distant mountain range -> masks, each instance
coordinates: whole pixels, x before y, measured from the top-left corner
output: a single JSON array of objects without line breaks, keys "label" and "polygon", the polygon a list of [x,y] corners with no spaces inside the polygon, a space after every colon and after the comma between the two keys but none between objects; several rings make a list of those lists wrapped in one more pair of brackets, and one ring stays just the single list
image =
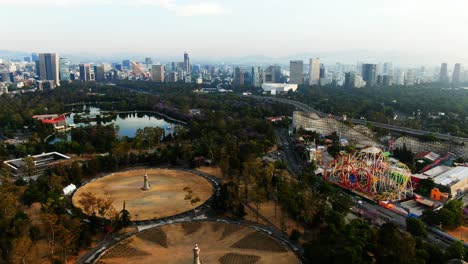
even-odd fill
[{"label": "distant mountain range", "polygon": [[[258,65],[278,64],[283,65],[288,65],[290,60],[301,59],[307,64],[309,58],[314,58],[319,57],[323,63],[330,65],[338,62],[346,64],[355,64],[358,62],[369,62],[373,63],[386,62],[391,62],[395,65],[406,67],[407,66],[413,67],[425,65],[428,66],[437,66],[443,62],[447,62],[451,64],[458,62],[468,64],[468,57],[458,57],[453,55],[414,53],[406,53],[394,51],[383,52],[379,51],[355,50],[344,51],[312,53],[299,53],[288,56],[276,57],[271,57],[263,55],[254,55],[234,57],[225,56],[223,57],[205,56],[199,57],[191,56],[192,63],[198,64],[211,63],[216,63]],[[129,59],[139,61],[143,61],[145,57],[150,57],[156,62],[183,61],[183,53],[179,56],[158,56],[153,54],[133,53],[117,53],[104,55],[79,52],[81,53],[64,53],[59,56],[69,58],[73,63],[87,63],[92,62],[96,63],[107,62],[114,62]],[[0,58],[9,59],[23,59],[23,57],[32,55],[31,53],[20,51],[0,50]]]}]

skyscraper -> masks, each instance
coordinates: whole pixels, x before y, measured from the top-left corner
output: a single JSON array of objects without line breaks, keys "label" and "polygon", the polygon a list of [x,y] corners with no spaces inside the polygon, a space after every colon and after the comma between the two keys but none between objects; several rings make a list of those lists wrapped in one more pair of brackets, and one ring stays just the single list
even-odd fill
[{"label": "skyscraper", "polygon": [[377,65],[375,64],[363,64],[362,67],[362,76],[364,81],[366,81],[366,86],[369,87],[374,86],[376,85],[377,77]]},{"label": "skyscraper", "polygon": [[151,71],[151,76],[153,81],[158,82],[164,82],[165,80],[165,70],[164,65],[153,65]]},{"label": "skyscraper", "polygon": [[238,67],[235,68],[234,77],[234,85],[238,86],[242,86],[245,85],[245,81],[244,70]]},{"label": "skyscraper", "polygon": [[145,58],[145,64],[148,69],[151,67],[149,66],[153,64],[151,63],[153,63],[151,58],[147,57],[149,58]]},{"label": "skyscraper", "polygon": [[448,71],[448,67],[447,63],[442,63],[441,65],[439,81],[443,83],[447,83],[449,82]]},{"label": "skyscraper", "polygon": [[122,68],[129,69],[131,68],[131,64],[130,60],[123,60],[122,63]]},{"label": "skyscraper", "polygon": [[266,68],[263,73],[263,82],[266,83],[279,83],[281,79],[281,66],[277,65],[273,65]]},{"label": "skyscraper", "polygon": [[80,76],[80,80],[83,81],[90,81],[91,79],[91,69],[90,64],[80,64],[79,66]]},{"label": "skyscraper", "polygon": [[252,80],[252,85],[255,87],[260,87],[261,83],[260,82],[260,76],[258,67],[252,67],[252,74],[251,72],[252,78],[251,76]]},{"label": "skyscraper", "polygon": [[297,84],[302,85],[304,81],[303,74],[303,61],[301,60],[293,60],[291,61],[290,62],[290,79],[289,83],[293,84]]},{"label": "skyscraper", "polygon": [[105,69],[104,65],[96,65],[98,66],[94,66],[94,71],[95,81],[100,82],[106,81],[105,80]]},{"label": "skyscraper", "polygon": [[70,81],[70,62],[65,58],[60,58],[59,63],[60,66],[59,67],[60,80],[63,81]]},{"label": "skyscraper", "polygon": [[59,86],[60,85],[59,78],[59,58],[57,54],[53,53],[42,53],[40,54],[39,55],[39,67],[40,79],[42,80],[53,81],[55,85]]},{"label": "skyscraper", "polygon": [[454,67],[454,70],[452,76],[452,83],[456,85],[460,83],[461,79],[461,65],[460,63],[456,63]]},{"label": "skyscraper", "polygon": [[413,86],[415,83],[415,76],[413,70],[408,70],[405,75],[405,79],[404,84],[405,82],[405,86]]},{"label": "skyscraper", "polygon": [[314,59],[310,59],[309,62],[309,85],[318,85],[320,80],[320,59],[318,58]]},{"label": "skyscraper", "polygon": [[192,72],[191,71],[191,67],[190,60],[189,56],[187,52],[185,52],[184,55],[184,65],[183,69],[188,73]]},{"label": "skyscraper", "polygon": [[355,84],[356,74],[353,72],[347,72],[349,73],[345,73],[345,79],[344,88],[346,89],[350,89],[355,88]]}]

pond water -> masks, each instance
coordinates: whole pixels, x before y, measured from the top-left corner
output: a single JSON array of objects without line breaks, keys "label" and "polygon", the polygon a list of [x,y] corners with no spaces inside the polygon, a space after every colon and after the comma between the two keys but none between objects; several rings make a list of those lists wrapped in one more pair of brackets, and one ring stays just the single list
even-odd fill
[{"label": "pond water", "polygon": [[[131,138],[135,137],[137,130],[147,127],[159,127],[164,129],[165,135],[172,134],[176,125],[152,113],[134,112],[123,113],[115,115],[103,112],[97,107],[93,107],[83,106],[83,108],[75,109],[66,117],[67,123],[76,127],[80,127],[96,125],[108,125],[113,124],[118,126],[118,134],[123,137],[126,136]],[[53,144],[53,143],[65,140],[71,140],[70,132],[60,133],[49,143]],[[96,118],[101,116],[101,120]]]}]

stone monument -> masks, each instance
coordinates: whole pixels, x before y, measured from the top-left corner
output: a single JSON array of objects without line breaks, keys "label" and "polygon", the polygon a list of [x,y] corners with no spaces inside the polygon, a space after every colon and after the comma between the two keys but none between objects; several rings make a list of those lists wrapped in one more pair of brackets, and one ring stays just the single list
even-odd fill
[{"label": "stone monument", "polygon": [[142,190],[144,190],[145,191],[150,189],[151,188],[150,184],[148,180],[148,176],[146,172],[145,171],[144,180],[144,184],[142,188]]}]

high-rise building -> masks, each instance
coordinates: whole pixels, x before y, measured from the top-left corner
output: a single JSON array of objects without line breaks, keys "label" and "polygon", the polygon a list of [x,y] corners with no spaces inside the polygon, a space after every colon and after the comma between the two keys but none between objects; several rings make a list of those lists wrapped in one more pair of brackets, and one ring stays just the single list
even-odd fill
[{"label": "high-rise building", "polygon": [[456,85],[460,83],[461,81],[461,65],[460,63],[456,63],[454,67],[454,70],[452,76],[452,83]]},{"label": "high-rise building", "polygon": [[187,52],[185,52],[184,55],[183,70],[184,70],[188,73],[192,72],[191,71],[191,67],[190,60],[189,56]]},{"label": "high-rise building", "polygon": [[244,70],[238,67],[235,68],[234,77],[234,85],[238,86],[242,86],[245,85],[245,81]]},{"label": "high-rise building", "polygon": [[39,55],[36,53],[32,53],[31,56],[31,60],[34,62],[39,61]]},{"label": "high-rise building", "polygon": [[28,57],[24,57],[24,61],[28,63],[32,62],[31,61],[31,57],[27,56]]},{"label": "high-rise building", "polygon": [[447,63],[442,63],[441,66],[439,78],[439,81],[443,83],[447,83],[449,82],[448,71],[448,67]]},{"label": "high-rise building", "polygon": [[80,80],[84,82],[87,81],[91,81],[91,68],[90,64],[80,64],[79,67],[80,76]]},{"label": "high-rise building", "polygon": [[315,59],[310,59],[309,62],[309,85],[318,85],[320,80],[320,66],[321,66],[319,57]]},{"label": "high-rise building", "polygon": [[178,82],[178,73],[176,72],[170,72],[169,75],[169,80],[167,81],[172,82]]},{"label": "high-rise building", "polygon": [[404,79],[405,86],[413,86],[415,83],[415,75],[413,71],[414,70],[408,70],[405,75],[405,81]]},{"label": "high-rise building", "polygon": [[259,87],[261,86],[260,77],[259,68],[257,67],[252,67],[251,73],[252,77],[251,76],[252,80],[252,85],[255,87]]},{"label": "high-rise building", "polygon": [[281,66],[277,65],[273,65],[266,68],[263,72],[263,82],[266,83],[279,83],[281,79]]},{"label": "high-rise building", "polygon": [[145,64],[148,69],[151,67],[149,66],[153,64],[152,59],[148,57],[149,58],[145,58]]},{"label": "high-rise building", "polygon": [[59,86],[60,85],[59,78],[59,59],[58,54],[54,53],[42,53],[40,54],[39,55],[39,67],[40,79],[42,80],[53,81],[55,85]]},{"label": "high-rise building", "polygon": [[353,72],[347,72],[349,73],[345,73],[345,77],[344,88],[347,89],[351,89],[357,87],[355,85],[356,74]]},{"label": "high-rise building", "polygon": [[377,65],[375,64],[363,64],[362,67],[362,77],[365,82],[367,87],[371,87],[376,85],[377,77]]},{"label": "high-rise building", "polygon": [[60,71],[59,69],[60,79],[62,81],[70,81],[70,63],[68,59],[64,58],[60,58],[59,63],[60,67],[59,65]]},{"label": "high-rise building", "polygon": [[165,70],[164,65],[153,65],[151,71],[151,76],[153,81],[158,82],[164,82],[165,80]]},{"label": "high-rise building", "polygon": [[393,75],[393,66],[391,62],[385,62],[383,65],[382,75]]},{"label": "high-rise building", "polygon": [[103,65],[96,65],[98,66],[94,66],[94,73],[95,81],[100,82],[104,82],[105,80],[105,71],[106,73],[105,66]]},{"label": "high-rise building", "polygon": [[303,65],[303,61],[301,60],[294,60],[290,61],[290,79],[289,83],[294,84],[302,85],[304,83],[303,70],[304,72]]},{"label": "high-rise building", "polygon": [[126,69],[130,69],[131,67],[131,61],[129,60],[123,60],[122,63],[122,68]]}]

